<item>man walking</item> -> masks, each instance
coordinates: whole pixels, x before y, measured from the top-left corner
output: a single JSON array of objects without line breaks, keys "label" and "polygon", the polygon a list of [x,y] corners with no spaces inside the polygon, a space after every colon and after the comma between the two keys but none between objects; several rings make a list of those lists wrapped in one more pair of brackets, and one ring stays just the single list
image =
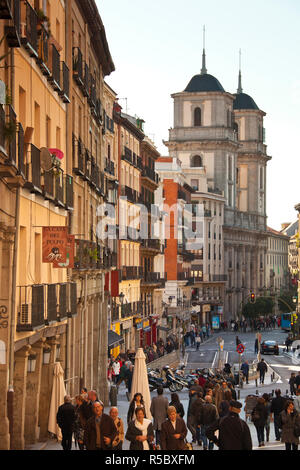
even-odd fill
[{"label": "man walking", "polygon": [[156,432],[156,445],[161,446],[161,441],[160,437],[161,433],[161,426],[163,422],[167,419],[168,415],[168,409],[169,405],[167,397],[163,396],[163,387],[158,387],[157,392],[157,396],[153,398],[151,402],[150,411],[153,417],[153,428]]},{"label": "man walking", "polygon": [[196,390],[190,389],[189,392],[189,401],[187,413],[187,427],[191,433],[192,435],[192,442],[195,443],[196,441],[196,428],[195,417],[192,411],[193,407],[193,403],[197,400],[198,396]]},{"label": "man walking", "polygon": [[241,370],[246,381],[246,384],[250,383],[248,382],[249,376],[249,365],[247,360],[242,364],[241,369]]},{"label": "man walking", "polygon": [[[224,417],[220,419],[207,428],[206,434],[208,439],[215,443],[219,448],[219,450],[238,450],[247,451],[252,450],[252,442],[250,430],[246,422],[239,417],[240,411],[241,413],[242,404],[235,400],[231,400],[229,404],[229,413]],[[216,431],[219,431],[219,437],[215,435]]]},{"label": "man walking", "polygon": [[202,407],[201,412],[201,416],[200,420],[201,424],[201,439],[203,443],[203,450],[213,450],[214,443],[212,439],[208,438],[207,433],[207,429],[214,423],[215,423],[219,416],[216,406],[212,402],[212,397],[208,394],[205,398],[205,402]]},{"label": "man walking", "polygon": [[57,413],[57,423],[60,428],[62,432],[62,446],[64,451],[71,450],[72,446],[72,439],[73,429],[76,417],[75,412],[75,408],[72,404],[70,395],[66,395],[64,398],[64,404],[59,407]]},{"label": "man walking", "polygon": [[267,372],[268,368],[264,360],[265,359],[261,359],[257,366],[257,370],[260,374],[260,384],[264,384],[265,373]]},{"label": "man walking", "polygon": [[84,436],[84,442],[87,450],[112,450],[112,443],[117,435],[117,430],[114,423],[113,419],[108,415],[103,413],[104,406],[102,402],[97,401],[93,403],[93,410],[94,414],[88,421],[86,425]]},{"label": "man walking", "polygon": [[279,389],[275,390],[275,398],[272,399],[270,410],[270,415],[272,419],[272,414],[273,416],[274,426],[276,441],[280,441],[281,434],[280,429],[280,413],[283,411],[286,400],[281,395],[281,391],[282,390]]}]

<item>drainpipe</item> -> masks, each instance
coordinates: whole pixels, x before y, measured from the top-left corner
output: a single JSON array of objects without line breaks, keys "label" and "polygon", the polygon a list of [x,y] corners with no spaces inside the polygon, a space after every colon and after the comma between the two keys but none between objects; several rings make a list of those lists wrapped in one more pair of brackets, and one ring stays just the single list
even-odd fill
[{"label": "drainpipe", "polygon": [[[14,353],[15,331],[16,294],[17,274],[17,260],[19,240],[20,203],[20,186],[18,186],[16,190],[15,209],[15,230],[13,254],[12,277],[11,311],[9,338],[10,338],[8,360],[8,380],[7,403],[7,412],[9,423],[10,442],[12,442],[13,430],[13,410],[14,390],[13,386],[14,378]],[[12,102],[13,107],[15,103],[14,88],[15,83],[14,62],[14,52],[11,48],[10,57],[10,82]]]}]

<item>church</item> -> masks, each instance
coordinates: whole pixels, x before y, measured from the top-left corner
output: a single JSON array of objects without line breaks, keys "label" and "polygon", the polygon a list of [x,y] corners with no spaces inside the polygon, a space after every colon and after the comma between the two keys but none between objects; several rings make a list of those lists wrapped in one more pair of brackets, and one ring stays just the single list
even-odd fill
[{"label": "church", "polygon": [[[184,90],[171,95],[174,102],[174,125],[169,131],[169,139],[163,143],[168,147],[169,156],[179,161],[187,182],[193,189],[192,199],[193,207],[200,203],[204,208],[203,250],[195,262],[198,270],[201,262],[203,282],[197,285],[193,298],[202,313],[202,322],[210,319],[203,314],[203,306],[210,304],[210,315],[219,313],[221,321],[237,318],[252,292],[259,296],[266,283],[267,226],[266,203],[266,176],[267,162],[272,158],[267,155],[267,148],[265,144],[264,118],[266,113],[259,108],[252,97],[243,92],[241,70],[239,72],[237,93],[226,92],[218,79],[207,72],[206,63],[206,52],[203,48],[201,72],[192,77]],[[222,282],[224,287],[221,301],[213,298],[214,284]]]}]

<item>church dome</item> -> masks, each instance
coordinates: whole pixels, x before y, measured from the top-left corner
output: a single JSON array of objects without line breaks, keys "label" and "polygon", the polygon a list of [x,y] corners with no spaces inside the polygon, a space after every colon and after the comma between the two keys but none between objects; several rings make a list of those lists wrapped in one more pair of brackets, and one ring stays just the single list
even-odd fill
[{"label": "church dome", "polygon": [[206,73],[207,74],[200,74],[196,75],[192,78],[184,91],[187,92],[225,92],[225,91],[220,83],[215,77],[211,75]]},{"label": "church dome", "polygon": [[233,109],[236,110],[242,110],[246,109],[251,110],[259,110],[259,109],[252,97],[247,94],[243,93],[239,93],[235,94],[235,99],[233,103]]}]

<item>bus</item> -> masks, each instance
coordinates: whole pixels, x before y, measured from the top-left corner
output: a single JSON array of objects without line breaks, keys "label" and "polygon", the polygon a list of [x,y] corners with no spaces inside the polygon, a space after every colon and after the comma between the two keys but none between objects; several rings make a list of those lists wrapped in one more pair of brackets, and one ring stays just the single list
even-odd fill
[{"label": "bus", "polygon": [[291,313],[285,313],[281,314],[281,329],[285,330],[286,331],[290,331],[291,329]]}]

